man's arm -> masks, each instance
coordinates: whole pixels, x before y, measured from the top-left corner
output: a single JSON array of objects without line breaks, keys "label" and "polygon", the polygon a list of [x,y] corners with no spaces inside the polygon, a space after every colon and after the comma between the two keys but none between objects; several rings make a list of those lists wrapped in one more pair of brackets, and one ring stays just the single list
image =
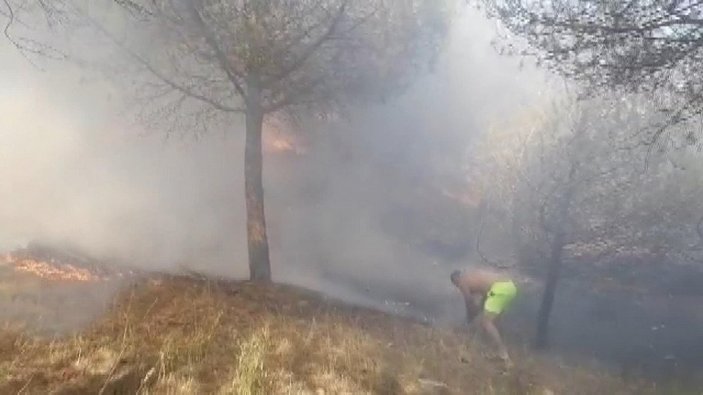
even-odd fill
[{"label": "man's arm", "polygon": [[470,324],[481,311],[480,306],[476,300],[474,296],[469,295],[464,297],[465,302],[467,319],[467,323]]}]

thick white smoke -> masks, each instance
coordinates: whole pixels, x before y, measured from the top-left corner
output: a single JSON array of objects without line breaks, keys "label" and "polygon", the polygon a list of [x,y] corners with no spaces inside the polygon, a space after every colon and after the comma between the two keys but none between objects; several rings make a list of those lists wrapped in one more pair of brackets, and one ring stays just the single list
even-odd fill
[{"label": "thick white smoke", "polygon": [[[228,130],[214,130],[197,140],[189,138],[164,141],[164,135],[137,126],[121,112],[123,95],[108,82],[92,81],[81,85],[81,72],[66,65],[50,65],[45,73],[34,68],[5,42],[0,50],[5,68],[2,78],[14,81],[0,91],[0,180],[0,222],[0,246],[7,249],[36,239],[70,244],[98,257],[113,258],[149,269],[190,269],[236,277],[247,276],[244,217],[241,132],[236,119]],[[471,12],[459,17],[446,50],[432,74],[421,78],[407,94],[389,103],[357,111],[350,124],[341,127],[349,136],[341,144],[354,144],[354,158],[345,162],[331,152],[310,153],[302,170],[309,179],[326,184],[315,201],[297,196],[308,186],[278,184],[288,169],[277,169],[271,160],[265,164],[267,209],[275,279],[297,283],[365,303],[383,303],[385,297],[403,298],[407,294],[445,295],[451,291],[442,261],[411,249],[401,241],[389,237],[379,225],[379,216],[394,205],[393,184],[398,175],[409,177],[423,169],[454,172],[462,166],[461,155],[489,122],[533,101],[545,85],[538,72],[518,70],[517,60],[499,57],[490,46],[492,26]],[[443,149],[452,150],[456,162],[441,154]],[[313,144],[312,149],[327,149],[325,144]]]}]

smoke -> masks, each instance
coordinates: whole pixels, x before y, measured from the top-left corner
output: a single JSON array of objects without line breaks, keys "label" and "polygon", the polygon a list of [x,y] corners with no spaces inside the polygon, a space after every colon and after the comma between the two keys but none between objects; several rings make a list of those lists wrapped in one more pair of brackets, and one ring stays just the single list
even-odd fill
[{"label": "smoke", "polygon": [[[346,120],[334,122],[303,121],[295,130],[294,142],[305,142],[305,154],[265,154],[265,185],[267,218],[275,280],[305,286],[345,300],[440,322],[457,323],[463,319],[462,303],[447,278],[453,269],[474,263],[471,234],[476,225],[470,208],[445,193],[472,189],[465,173],[471,147],[496,120],[504,121],[551,96],[548,77],[530,67],[521,68],[517,59],[499,56],[490,45],[494,26],[468,9],[456,19],[448,44],[431,75],[422,76],[408,92],[388,102],[354,109]],[[243,183],[243,131],[237,122],[197,138],[166,139],[164,134],[135,124],[123,110],[121,91],[106,80],[86,82],[82,72],[67,65],[50,65],[48,72],[40,72],[0,39],[0,60],[4,66],[0,99],[0,250],[12,249],[34,240],[70,245],[96,257],[124,262],[144,269],[174,271],[185,268],[240,279],[248,276]],[[617,359],[630,350],[654,349],[652,335],[661,336],[662,354],[696,352],[690,344],[702,344],[690,328],[696,325],[678,317],[681,333],[660,329],[659,311],[618,295],[618,317],[595,322],[589,315],[596,304],[611,305],[613,300],[592,300],[588,290],[564,283],[554,310],[555,343],[576,353],[599,346],[606,358]],[[505,318],[513,324],[513,337],[529,337],[524,329],[536,312],[538,298],[526,291]],[[673,317],[666,328],[674,327]]]},{"label": "smoke", "polygon": [[[418,240],[438,226],[457,220],[456,229],[465,229],[467,219],[453,218],[462,208],[440,193],[445,185],[462,185],[468,147],[491,122],[535,100],[545,85],[540,73],[519,70],[517,60],[499,57],[490,45],[493,27],[480,17],[467,10],[457,20],[448,45],[432,74],[421,77],[407,93],[392,101],[354,110],[347,121],[334,123],[307,123],[300,133],[311,142],[306,154],[287,161],[268,153],[265,165],[266,201],[275,279],[317,289],[356,302],[385,307],[390,301],[415,301],[415,306],[450,294],[448,265],[465,265],[470,258],[468,236],[457,235],[453,254],[444,255],[452,246],[423,247]],[[0,95],[0,132],[3,144],[0,148],[0,201],[0,247],[6,250],[33,240],[69,244],[100,258],[119,260],[143,268],[158,270],[188,269],[238,278],[247,276],[243,190],[243,134],[235,129],[213,130],[205,136],[164,141],[164,135],[138,127],[122,111],[120,91],[107,81],[84,82],[81,72],[66,65],[51,65],[45,74],[32,66],[5,42],[0,52],[7,69],[5,79],[13,82]],[[421,314],[448,315],[453,308],[426,303]],[[437,201],[452,205],[454,211],[435,207]]]},{"label": "smoke", "polygon": [[[0,232],[0,244],[5,250],[35,239],[71,244],[99,257],[118,259],[140,266],[160,269],[181,265],[197,259],[200,265],[215,270],[228,266],[229,274],[242,275],[241,268],[232,263],[243,256],[242,204],[243,178],[238,154],[241,147],[239,135],[211,135],[198,142],[180,141],[164,143],[163,137],[138,130],[117,111],[113,109],[105,91],[99,87],[79,85],[80,80],[70,73],[41,73],[19,59],[13,59],[7,78],[15,81],[1,96],[0,132],[3,143],[0,147],[0,174],[2,178],[0,218],[5,225]],[[3,48],[3,56],[12,59],[12,49]]]},{"label": "smoke", "polygon": [[535,103],[548,88],[546,77],[532,69],[521,69],[516,59],[499,57],[491,46],[492,26],[470,11],[460,16],[450,37],[450,42],[433,73],[420,78],[410,91],[389,103],[371,105],[353,112],[348,121],[320,126],[308,155],[300,160],[299,173],[288,189],[299,193],[284,193],[287,209],[271,208],[271,196],[280,195],[276,184],[268,185],[270,219],[277,218],[269,228],[278,244],[274,272],[284,279],[362,303],[398,307],[394,302],[411,303],[401,312],[452,323],[463,310],[447,278],[452,269],[474,263],[471,209],[443,194],[448,189],[470,190],[466,170],[470,148],[492,123]]}]

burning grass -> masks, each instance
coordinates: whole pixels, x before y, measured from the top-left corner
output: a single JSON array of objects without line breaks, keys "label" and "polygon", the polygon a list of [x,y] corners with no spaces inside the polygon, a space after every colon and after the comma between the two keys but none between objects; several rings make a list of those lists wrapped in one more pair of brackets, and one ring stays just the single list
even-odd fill
[{"label": "burning grass", "polygon": [[25,247],[0,256],[0,265],[13,269],[16,273],[22,273],[52,282],[94,282],[107,281],[117,278],[125,278],[138,274],[134,271],[114,264],[106,264],[81,253],[73,252],[69,249],[56,247],[34,242]]},{"label": "burning grass", "polygon": [[183,394],[402,394],[451,394],[642,393],[652,388],[583,370],[569,369],[515,349],[517,368],[506,374],[482,356],[482,348],[460,332],[433,328],[373,311],[345,306],[312,293],[287,286],[261,286],[248,283],[226,283],[179,277],[165,277],[143,281],[127,289],[106,316],[76,336],[51,340],[31,337],[7,327],[0,338],[0,373],[4,379],[0,387],[0,393],[48,394],[100,393]]},{"label": "burning grass", "polygon": [[89,324],[109,307],[120,286],[128,277],[118,272],[91,266],[90,262],[78,256],[54,255],[51,250],[33,245],[32,248],[22,249],[0,256],[0,326],[9,324],[23,326],[29,331],[46,335],[65,334],[70,333]]},{"label": "burning grass", "polygon": [[33,275],[37,277],[53,281],[67,281],[94,282],[104,280],[100,276],[96,275],[87,269],[81,268],[68,264],[58,266],[49,262],[26,258],[15,257],[11,255],[7,255],[4,261],[13,266],[14,270]]}]

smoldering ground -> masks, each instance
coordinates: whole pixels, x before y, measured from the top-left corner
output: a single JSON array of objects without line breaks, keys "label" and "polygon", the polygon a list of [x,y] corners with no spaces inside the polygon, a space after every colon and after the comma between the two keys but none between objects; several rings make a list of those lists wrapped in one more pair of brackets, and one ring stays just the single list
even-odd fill
[{"label": "smoldering ground", "polygon": [[[542,74],[532,69],[520,70],[517,59],[499,57],[490,45],[492,26],[470,11],[456,23],[449,43],[431,74],[420,78],[401,98],[352,110],[348,120],[331,123],[305,122],[286,131],[305,143],[305,154],[267,152],[265,165],[266,200],[274,279],[297,284],[355,303],[369,305],[438,323],[457,325],[463,320],[463,304],[447,279],[451,270],[475,261],[469,234],[472,222],[462,203],[442,193],[454,185],[462,185],[469,148],[495,119],[503,119],[544,100],[550,87]],[[5,250],[35,240],[74,246],[98,258],[121,261],[149,270],[179,270],[183,268],[240,279],[247,276],[243,188],[243,132],[236,127],[212,130],[196,140],[188,136],[164,141],[163,134],[137,126],[120,111],[120,91],[109,82],[81,84],[81,72],[64,65],[53,65],[45,74],[28,65],[5,41],[1,53],[7,82],[1,95],[0,198],[0,242]],[[685,314],[669,319],[666,331],[651,330],[661,319],[662,309],[644,309],[628,302],[626,295],[612,295],[623,304],[616,319],[596,324],[589,312],[599,301],[580,286],[566,284],[560,294],[554,317],[556,347],[578,353],[593,348],[595,357],[620,362],[637,355],[637,361],[680,359],[693,366],[702,363],[686,356],[702,343],[691,328],[703,325]],[[538,300],[535,289],[524,294],[507,317],[512,337],[527,342]],[[600,336],[584,336],[583,329],[591,327]]]}]

